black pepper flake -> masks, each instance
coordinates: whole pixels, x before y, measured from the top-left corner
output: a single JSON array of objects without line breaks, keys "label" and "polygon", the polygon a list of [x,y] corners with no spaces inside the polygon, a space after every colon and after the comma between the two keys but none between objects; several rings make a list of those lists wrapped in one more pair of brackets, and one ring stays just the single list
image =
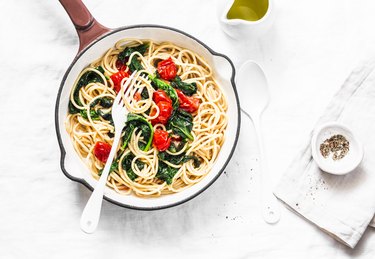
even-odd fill
[{"label": "black pepper flake", "polygon": [[320,151],[323,157],[326,158],[331,157],[335,161],[339,160],[345,157],[346,155],[349,151],[349,142],[343,135],[337,134],[338,135],[334,135],[330,138],[325,140],[320,146]]}]

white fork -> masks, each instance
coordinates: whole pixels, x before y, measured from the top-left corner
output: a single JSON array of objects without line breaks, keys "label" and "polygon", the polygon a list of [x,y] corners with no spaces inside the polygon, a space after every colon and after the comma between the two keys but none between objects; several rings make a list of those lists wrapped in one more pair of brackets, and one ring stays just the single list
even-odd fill
[{"label": "white fork", "polygon": [[126,98],[129,94],[134,85],[136,72],[132,72],[134,73],[128,78],[123,87],[117,95],[113,103],[112,110],[112,116],[114,124],[115,130],[114,140],[112,146],[110,153],[100,178],[96,185],[94,190],[85,207],[82,214],[80,221],[80,226],[83,231],[87,233],[93,233],[96,229],[99,221],[102,204],[104,190],[107,180],[112,162],[116,153],[118,145],[120,140],[121,134],[127,120],[127,114],[129,113],[124,104],[122,97],[122,92],[126,89],[124,96]]}]

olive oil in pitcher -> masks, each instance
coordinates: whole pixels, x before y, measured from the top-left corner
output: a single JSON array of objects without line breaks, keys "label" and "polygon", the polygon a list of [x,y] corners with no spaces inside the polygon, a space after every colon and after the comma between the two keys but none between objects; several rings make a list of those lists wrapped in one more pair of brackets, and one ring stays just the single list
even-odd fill
[{"label": "olive oil in pitcher", "polygon": [[250,21],[257,21],[261,19],[267,12],[269,5],[269,4],[268,0],[234,0],[234,2],[227,14],[227,18],[230,19],[240,19]]}]

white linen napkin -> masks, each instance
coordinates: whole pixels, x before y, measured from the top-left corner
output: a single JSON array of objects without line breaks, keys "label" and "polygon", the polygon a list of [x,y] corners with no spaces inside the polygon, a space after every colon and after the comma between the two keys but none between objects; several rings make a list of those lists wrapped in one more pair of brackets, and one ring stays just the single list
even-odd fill
[{"label": "white linen napkin", "polygon": [[305,218],[339,241],[353,249],[370,223],[375,225],[375,219],[373,219],[375,212],[375,62],[368,62],[353,71],[342,87],[334,97],[324,114],[320,119],[317,125],[330,121],[337,121],[347,125],[364,145],[364,158],[360,166],[352,172],[342,176],[332,175],[321,171],[312,158],[310,144],[311,136],[306,141],[301,151],[297,156],[275,189],[273,193],[291,209]]}]

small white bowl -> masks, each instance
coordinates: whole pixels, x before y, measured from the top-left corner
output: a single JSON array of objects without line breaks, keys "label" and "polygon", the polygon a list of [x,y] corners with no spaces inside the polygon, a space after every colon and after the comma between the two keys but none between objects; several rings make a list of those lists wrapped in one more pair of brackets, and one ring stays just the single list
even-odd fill
[{"label": "small white bowl", "polygon": [[[343,175],[348,173],[354,170],[361,162],[363,158],[363,147],[359,141],[355,137],[351,130],[347,127],[339,123],[335,122],[331,122],[322,125],[315,129],[311,141],[312,155],[319,168],[325,172],[337,175]],[[320,145],[327,139],[328,139],[334,135],[339,135],[337,134],[343,135],[349,142],[349,150],[347,154],[341,159],[337,160],[333,160],[330,156],[326,158],[321,154],[320,149]]]}]

